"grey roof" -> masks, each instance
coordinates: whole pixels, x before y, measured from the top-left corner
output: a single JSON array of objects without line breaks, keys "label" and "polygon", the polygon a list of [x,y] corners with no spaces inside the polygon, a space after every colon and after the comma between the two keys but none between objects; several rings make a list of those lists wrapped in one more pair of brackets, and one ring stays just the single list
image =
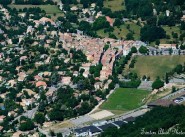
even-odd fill
[{"label": "grey roof", "polygon": [[172,83],[185,83],[185,80],[184,79],[176,78],[172,78],[172,80],[171,78],[169,82]]},{"label": "grey roof", "polygon": [[135,120],[135,117],[131,117],[133,116],[126,118],[122,121],[131,122]]},{"label": "grey roof", "polygon": [[117,128],[114,124],[110,123],[97,127],[103,130],[105,130],[111,127],[116,127]]},{"label": "grey roof", "polygon": [[86,126],[88,127],[79,128],[74,130],[75,132],[81,134],[79,133],[89,132],[94,133],[101,132],[101,130],[94,126]]},{"label": "grey roof", "polygon": [[116,122],[112,122],[120,127],[125,124],[127,124],[125,122],[121,121],[114,121]]}]

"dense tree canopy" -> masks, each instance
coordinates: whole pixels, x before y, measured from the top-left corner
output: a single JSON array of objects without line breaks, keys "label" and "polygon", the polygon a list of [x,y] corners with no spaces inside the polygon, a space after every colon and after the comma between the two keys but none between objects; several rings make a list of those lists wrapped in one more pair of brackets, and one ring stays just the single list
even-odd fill
[{"label": "dense tree canopy", "polygon": [[[184,119],[185,117],[184,115],[185,111],[185,107],[183,106],[172,106],[168,107],[158,107],[153,109],[142,116],[137,118],[136,119],[134,123],[130,122],[128,124],[124,125],[119,129],[114,128],[110,128],[101,134],[100,137],[125,137],[137,137],[144,136],[146,135],[141,135],[142,130],[154,132],[158,133],[159,129],[161,128],[165,130],[166,131],[171,128],[174,127],[180,132],[185,130],[185,123]],[[178,135],[172,133],[171,134],[165,135],[148,135],[152,137],[158,136],[171,137],[175,137]]]},{"label": "dense tree canopy", "polygon": [[161,80],[159,79],[161,78],[158,78],[153,82],[152,87],[154,89],[158,89],[164,86],[164,82]]},{"label": "dense tree canopy", "polygon": [[146,25],[148,26],[143,26],[145,27],[141,28],[140,36],[141,34],[141,40],[144,41],[152,42],[158,39],[165,38],[166,37],[166,33],[162,27],[152,26]]},{"label": "dense tree canopy", "polygon": [[98,30],[99,29],[106,28],[110,27],[109,22],[107,22],[106,18],[103,16],[99,17],[98,17],[93,24],[93,29]]}]

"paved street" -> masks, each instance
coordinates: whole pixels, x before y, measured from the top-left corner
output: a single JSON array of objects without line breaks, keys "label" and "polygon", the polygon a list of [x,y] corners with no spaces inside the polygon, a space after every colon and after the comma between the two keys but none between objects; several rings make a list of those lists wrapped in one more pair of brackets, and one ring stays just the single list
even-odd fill
[{"label": "paved street", "polygon": [[185,88],[183,88],[179,90],[164,97],[161,99],[168,99],[174,96],[183,92],[185,93]]},{"label": "paved street", "polygon": [[34,115],[36,112],[38,108],[37,106],[36,108],[34,108],[31,110],[26,111],[26,112],[19,116],[14,119],[14,121],[17,120],[22,116],[23,116],[27,117],[31,119],[35,116]]}]

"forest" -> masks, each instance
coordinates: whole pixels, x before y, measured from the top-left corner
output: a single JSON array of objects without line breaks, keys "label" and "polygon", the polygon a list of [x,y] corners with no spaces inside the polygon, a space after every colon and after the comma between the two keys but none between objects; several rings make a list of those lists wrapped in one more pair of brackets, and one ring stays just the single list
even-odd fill
[{"label": "forest", "polygon": [[[184,132],[185,130],[185,114],[184,116],[185,110],[185,106],[171,106],[167,107],[157,107],[148,112],[142,116],[137,118],[136,118],[135,122],[126,124],[122,127],[120,129],[110,128],[105,132],[100,135],[100,137],[119,137],[123,136],[130,137],[134,137],[147,136],[151,137],[155,136],[172,137],[177,137],[177,135],[176,131],[179,132]],[[162,135],[158,132],[160,132],[160,129],[163,129],[165,131],[169,131],[169,134],[165,135]],[[153,135],[146,135],[147,133],[145,134],[146,130],[147,132],[151,131],[153,133],[157,133]],[[177,131],[172,130],[171,131],[168,129],[174,129]]]}]

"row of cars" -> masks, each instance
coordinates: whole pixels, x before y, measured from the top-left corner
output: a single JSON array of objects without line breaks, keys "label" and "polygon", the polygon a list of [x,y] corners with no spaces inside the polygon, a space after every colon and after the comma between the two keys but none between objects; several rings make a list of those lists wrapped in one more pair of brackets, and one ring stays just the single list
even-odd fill
[{"label": "row of cars", "polygon": [[174,102],[178,104],[183,103],[185,100],[185,95],[183,95],[179,97],[174,99],[173,102]]}]

